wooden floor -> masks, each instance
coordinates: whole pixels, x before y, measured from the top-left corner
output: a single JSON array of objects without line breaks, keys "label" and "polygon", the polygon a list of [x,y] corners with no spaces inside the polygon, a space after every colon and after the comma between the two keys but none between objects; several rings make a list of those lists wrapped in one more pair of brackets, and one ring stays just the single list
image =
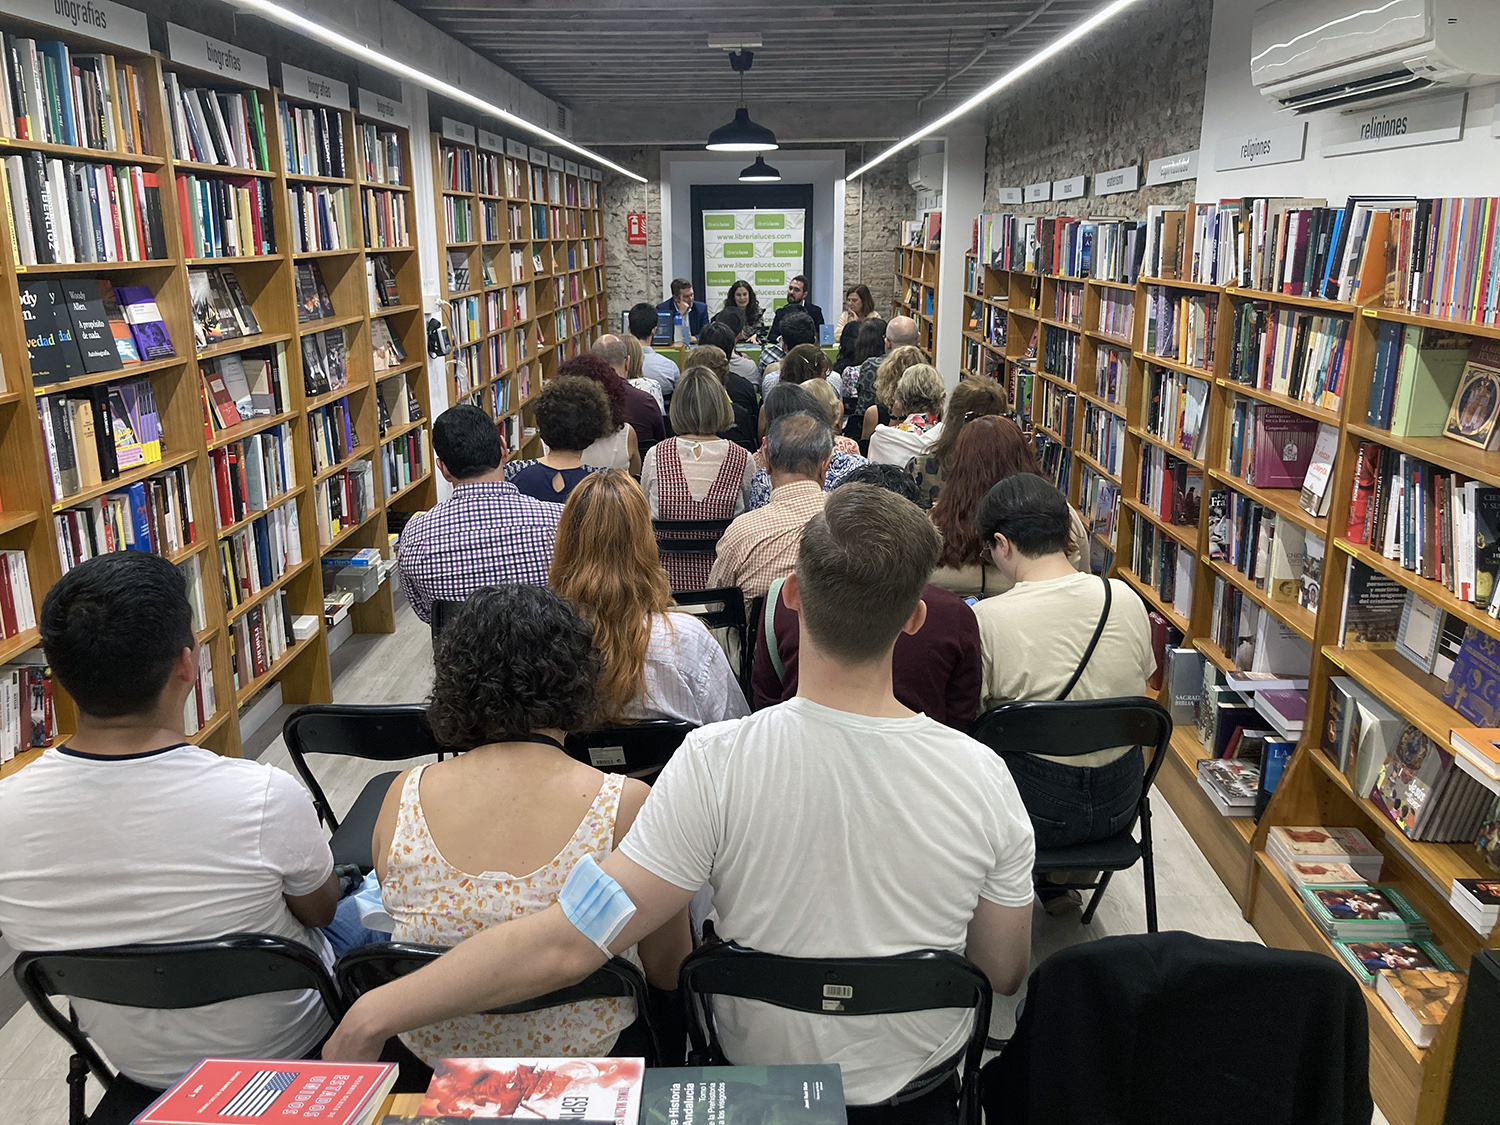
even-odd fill
[{"label": "wooden floor", "polygon": [[[1153,803],[1160,927],[1231,940],[1258,941],[1255,933],[1164,799]],[[418,702],[424,700],[431,683],[430,634],[404,603],[398,612],[395,635],[351,638],[334,656],[335,699],[345,702]],[[66,1121],[66,1052],[63,1044],[28,1008],[22,1007],[0,1029],[0,1099],[5,1125],[63,1125]],[[1090,927],[1080,927],[1076,915],[1055,920],[1037,908],[1033,924],[1033,965],[1064,946],[1113,934],[1141,932],[1145,926],[1141,875],[1138,868],[1115,878]],[[352,760],[318,762],[318,775],[336,810],[345,808],[377,766]],[[279,766],[289,767],[279,730],[289,706],[246,744],[246,752]],[[1018,997],[998,1001],[991,1034],[1009,1036]],[[90,1105],[98,1091],[91,1081]],[[1375,1125],[1386,1125],[1377,1111]]]}]

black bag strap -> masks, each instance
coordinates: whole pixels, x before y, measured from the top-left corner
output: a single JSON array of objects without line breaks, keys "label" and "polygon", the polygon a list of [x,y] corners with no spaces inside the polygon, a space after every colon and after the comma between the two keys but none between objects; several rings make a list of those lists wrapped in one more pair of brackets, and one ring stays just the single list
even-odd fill
[{"label": "black bag strap", "polygon": [[1105,628],[1112,604],[1112,587],[1107,577],[1101,576],[1104,586],[1104,603],[1102,612],[1091,639],[1076,669],[1058,697],[1058,701],[1066,700],[1085,670],[1095,650]]}]

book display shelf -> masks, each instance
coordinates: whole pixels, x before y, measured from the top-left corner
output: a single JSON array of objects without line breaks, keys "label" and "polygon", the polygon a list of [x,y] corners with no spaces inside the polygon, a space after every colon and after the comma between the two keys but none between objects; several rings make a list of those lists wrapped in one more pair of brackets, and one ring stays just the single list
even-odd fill
[{"label": "book display shelf", "polygon": [[895,252],[895,278],[896,290],[893,315],[913,317],[918,327],[918,345],[929,355],[934,355],[938,292],[938,284],[941,249],[923,249],[923,241],[919,238],[915,242],[898,247]]},{"label": "book display shelf", "polygon": [[495,417],[513,455],[539,457],[542,449],[531,408],[532,400],[562,361],[580,354],[602,333],[607,290],[604,275],[599,171],[445,117],[432,137],[439,245],[443,263],[443,301],[455,351],[447,358],[449,405],[468,400]]},{"label": "book display shelf", "polygon": [[[1089,525],[1096,566],[1129,583],[1153,610],[1221,672],[1244,671],[1243,637],[1219,602],[1234,598],[1264,614],[1280,637],[1295,639],[1309,664],[1306,719],[1295,750],[1261,818],[1223,815],[1198,782],[1197,764],[1209,756],[1194,725],[1180,722],[1156,783],[1267,944],[1338,955],[1266,847],[1273,826],[1324,825],[1357,827],[1383,853],[1382,885],[1394,885],[1429,923],[1433,942],[1462,971],[1478,949],[1500,947],[1500,934],[1474,929],[1449,903],[1454,879],[1495,879],[1495,871],[1475,844],[1424,842],[1410,838],[1325,750],[1333,677],[1344,677],[1446,750],[1451,730],[1478,725],[1442,701],[1445,679],[1424,673],[1391,645],[1344,644],[1346,581],[1371,572],[1426,600],[1457,623],[1500,642],[1500,621],[1438,581],[1372,548],[1350,525],[1350,511],[1363,503],[1356,483],[1365,444],[1420,460],[1438,474],[1500,487],[1500,455],[1440,436],[1404,437],[1369,423],[1372,391],[1385,359],[1381,337],[1409,325],[1500,342],[1500,326],[1384,307],[1382,285],[1360,286],[1358,300],[1344,301],[1142,275],[1135,284],[992,268],[971,251],[966,271],[964,373],[993,377],[1005,383],[1022,422],[1029,421],[1041,462]],[[1417,1047],[1373,988],[1368,988],[1372,1090],[1392,1123],[1433,1125],[1442,1120],[1461,1004],[1448,1011],[1429,1047]],[[1343,345],[1341,394],[1286,394],[1253,380],[1235,334],[1256,315],[1273,320],[1278,314],[1309,313]],[[1324,515],[1311,514],[1301,488],[1253,485],[1246,407],[1264,403],[1323,431],[1331,461]],[[1264,516],[1324,549],[1321,570],[1293,577],[1292,585],[1251,579],[1211,537],[1226,526],[1209,498],[1223,491],[1234,513],[1259,504]],[[1193,504],[1174,502],[1169,479],[1192,481]],[[1157,339],[1167,304],[1178,327]],[[1427,407],[1446,417],[1447,399]]]}]

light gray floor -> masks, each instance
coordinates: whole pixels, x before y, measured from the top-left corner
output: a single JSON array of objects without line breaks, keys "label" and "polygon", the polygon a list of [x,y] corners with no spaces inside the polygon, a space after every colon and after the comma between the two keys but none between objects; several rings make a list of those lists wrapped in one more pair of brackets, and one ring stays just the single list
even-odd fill
[{"label": "light gray floor", "polygon": [[[1223,939],[1258,941],[1257,936],[1164,799],[1153,803],[1160,926]],[[404,604],[399,608],[395,635],[351,638],[334,656],[335,698],[343,702],[414,702],[423,700],[431,682],[429,630]],[[62,1125],[66,1120],[66,1051],[63,1043],[26,1007],[0,1028],[0,1105],[6,1125]],[[1138,868],[1115,878],[1091,926],[1081,927],[1076,916],[1052,919],[1038,908],[1033,921],[1033,965],[1064,946],[1113,934],[1144,931],[1144,905],[1141,874]],[[342,811],[380,766],[355,760],[326,759],[316,764],[317,774],[336,810]],[[246,752],[281,767],[291,768],[279,732],[287,707],[254,738],[247,740]],[[1017,998],[998,1001],[991,1033],[1003,1037],[1011,1033]],[[1375,1125],[1387,1125],[1377,1112]],[[90,1104],[98,1093],[92,1082]]]}]

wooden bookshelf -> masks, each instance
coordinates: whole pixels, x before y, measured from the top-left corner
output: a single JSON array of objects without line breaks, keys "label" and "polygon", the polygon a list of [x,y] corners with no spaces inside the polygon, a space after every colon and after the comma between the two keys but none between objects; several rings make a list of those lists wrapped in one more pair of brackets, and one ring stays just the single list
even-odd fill
[{"label": "wooden bookshelf", "polygon": [[920,243],[899,246],[894,253],[895,294],[893,302],[893,315],[911,317],[919,327],[917,345],[930,356],[935,355],[936,331],[941,254],[941,249],[925,249]]}]

